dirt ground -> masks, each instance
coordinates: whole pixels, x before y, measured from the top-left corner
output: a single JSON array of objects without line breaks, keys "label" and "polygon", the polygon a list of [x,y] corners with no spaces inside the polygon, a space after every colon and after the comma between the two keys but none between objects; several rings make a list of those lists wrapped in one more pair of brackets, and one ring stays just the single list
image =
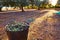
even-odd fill
[{"label": "dirt ground", "polygon": [[55,12],[59,12],[55,10],[49,10],[48,12],[41,17],[40,17],[36,19],[35,18],[35,22],[34,20],[30,25],[29,29],[28,36],[27,40],[60,40],[60,14],[59,14]]},{"label": "dirt ground", "polygon": [[[47,10],[46,11],[42,11],[42,10],[31,10],[31,9],[30,10],[25,10],[25,12],[20,12],[18,11],[18,12],[0,12],[0,32],[3,29],[2,33],[4,31],[4,28],[6,24],[7,24],[14,21],[17,21],[17,22],[24,22],[26,19],[31,18],[35,19],[44,15],[45,13],[48,12]],[[5,40],[6,39],[7,40],[7,37],[5,37],[6,36],[6,33],[4,32],[5,33],[5,36],[3,36],[3,38],[2,39]],[[1,36],[4,35],[2,34]],[[49,9],[48,9],[49,10]],[[1,32],[0,33],[1,33]],[[3,39],[4,38],[4,39]]]},{"label": "dirt ground", "polygon": [[[0,37],[0,39],[2,39],[2,40],[7,40],[7,36],[6,36],[7,35],[6,32],[3,32],[4,31],[4,28],[6,24],[13,22],[13,21],[17,21],[17,22],[24,22],[25,20],[29,18],[33,18],[34,19],[40,17],[40,16],[43,16],[44,13],[46,13],[48,11],[40,12],[40,10],[32,10],[30,9],[30,10],[25,10],[25,12],[20,12],[18,11],[18,12],[0,12],[0,32],[2,30],[2,33],[1,32],[0,33],[2,34],[0,36],[2,36],[2,38]],[[3,33],[5,34],[3,35]],[[3,36],[2,36],[3,35]]]}]

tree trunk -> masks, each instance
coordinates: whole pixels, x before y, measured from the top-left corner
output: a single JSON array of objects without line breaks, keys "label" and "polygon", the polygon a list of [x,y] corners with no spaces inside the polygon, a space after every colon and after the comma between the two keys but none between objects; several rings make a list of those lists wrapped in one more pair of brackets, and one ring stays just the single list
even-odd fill
[{"label": "tree trunk", "polygon": [[2,7],[0,7],[0,8],[0,13],[2,10],[1,11]]},{"label": "tree trunk", "polygon": [[40,10],[40,7],[38,7],[38,10]]},{"label": "tree trunk", "polygon": [[40,4],[38,7],[38,10],[40,10]]},{"label": "tree trunk", "polygon": [[22,12],[24,12],[23,5],[22,7]]},{"label": "tree trunk", "polygon": [[34,9],[33,5],[34,6],[33,2],[31,5],[32,5],[32,9]]},{"label": "tree trunk", "polygon": [[23,5],[21,5],[21,9],[23,13],[24,12]]}]

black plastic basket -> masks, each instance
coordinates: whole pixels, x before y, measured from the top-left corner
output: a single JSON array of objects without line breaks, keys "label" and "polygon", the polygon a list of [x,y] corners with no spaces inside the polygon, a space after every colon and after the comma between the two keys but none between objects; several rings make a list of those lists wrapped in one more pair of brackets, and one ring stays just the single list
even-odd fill
[{"label": "black plastic basket", "polygon": [[9,40],[27,40],[28,30],[29,29],[21,31],[15,31],[17,32],[13,31],[7,31],[7,33]]}]

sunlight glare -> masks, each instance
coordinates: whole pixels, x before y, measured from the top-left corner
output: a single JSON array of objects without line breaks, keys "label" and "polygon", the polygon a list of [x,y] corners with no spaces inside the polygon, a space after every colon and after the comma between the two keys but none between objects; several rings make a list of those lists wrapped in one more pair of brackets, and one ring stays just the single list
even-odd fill
[{"label": "sunlight glare", "polygon": [[58,0],[49,0],[49,3],[54,6],[57,4]]}]

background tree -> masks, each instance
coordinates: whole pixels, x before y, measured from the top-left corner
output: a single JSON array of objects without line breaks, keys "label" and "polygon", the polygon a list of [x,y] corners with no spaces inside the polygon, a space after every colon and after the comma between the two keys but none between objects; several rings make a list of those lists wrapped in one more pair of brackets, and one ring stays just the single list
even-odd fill
[{"label": "background tree", "polygon": [[48,0],[44,0],[42,3],[42,7],[45,8],[49,8],[49,2],[48,4],[49,1]]},{"label": "background tree", "polygon": [[38,8],[38,11],[40,9],[41,1],[39,0],[35,0],[35,4]]},{"label": "background tree", "polygon": [[[14,6],[12,7],[16,6],[15,7],[17,6],[21,8],[22,12],[24,11],[23,7],[28,5],[29,3],[29,1],[27,0],[2,0],[3,4],[1,2],[2,5],[7,6]],[[1,6],[0,8],[1,10]]]},{"label": "background tree", "polygon": [[32,10],[34,5],[35,0],[29,0],[31,5],[32,5]]},{"label": "background tree", "polygon": [[1,10],[3,6],[3,0],[0,0],[0,12],[3,10]]},{"label": "background tree", "polygon": [[11,6],[12,7],[17,4],[15,2],[14,0],[5,0],[7,1],[2,1],[4,2],[4,6],[9,6],[7,7]]},{"label": "background tree", "polygon": [[40,7],[43,8],[45,8],[46,4],[47,6],[48,1],[46,0],[35,0],[35,4],[38,8],[39,11]]},{"label": "background tree", "polygon": [[18,5],[21,9],[23,13],[24,12],[24,8],[22,7],[29,5],[29,1],[27,0],[17,0],[17,3],[16,1],[17,7]]}]

